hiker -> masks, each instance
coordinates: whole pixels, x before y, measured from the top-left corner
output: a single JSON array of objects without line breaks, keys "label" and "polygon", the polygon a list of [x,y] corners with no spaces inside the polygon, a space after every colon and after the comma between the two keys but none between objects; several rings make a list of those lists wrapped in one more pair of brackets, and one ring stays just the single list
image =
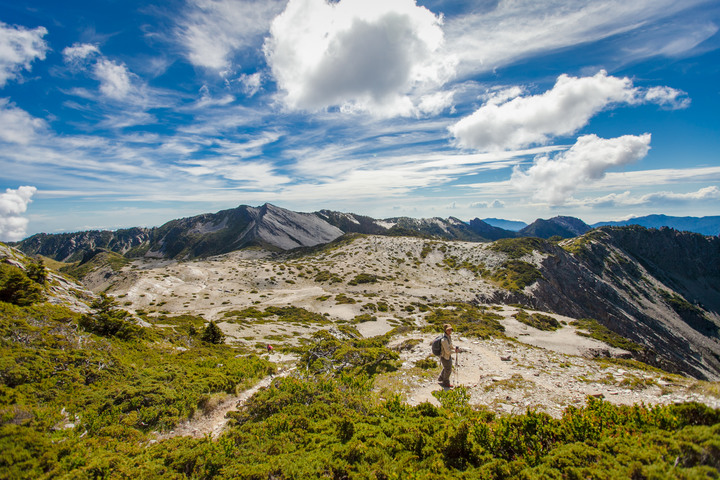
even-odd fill
[{"label": "hiker", "polygon": [[274,352],[274,348],[271,346],[273,345],[267,344],[267,350],[269,354],[275,353]]},{"label": "hiker", "polygon": [[452,355],[453,351],[458,352],[458,347],[453,348],[451,336],[453,330],[451,324],[446,324],[443,326],[444,330],[444,334],[441,341],[440,361],[443,368],[438,379],[438,383],[444,388],[451,388],[454,386],[450,384],[450,378],[452,371]]}]

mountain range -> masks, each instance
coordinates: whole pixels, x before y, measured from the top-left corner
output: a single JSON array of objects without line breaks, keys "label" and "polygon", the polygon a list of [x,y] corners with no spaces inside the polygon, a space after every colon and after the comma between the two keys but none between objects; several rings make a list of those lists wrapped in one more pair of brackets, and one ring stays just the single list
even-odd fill
[{"label": "mountain range", "polygon": [[[257,246],[272,250],[287,250],[326,243],[348,233],[425,237],[446,240],[485,242],[506,238],[528,237],[551,238],[571,238],[589,232],[593,227],[574,217],[558,216],[547,220],[540,219],[515,231],[521,223],[496,219],[476,219],[466,222],[453,217],[445,219],[437,217],[416,219],[407,217],[376,219],[366,216],[327,210],[310,213],[295,212],[269,204],[258,207],[242,206],[232,209],[169,221],[159,227],[147,228],[137,227],[112,231],[90,231],[56,234],[37,234],[14,244],[27,254],[39,254],[64,262],[86,261],[97,251],[111,251],[130,258],[149,257],[187,259],[211,256],[253,246]],[[657,215],[620,222],[599,223],[593,226],[634,224],[656,228],[664,226],[714,235],[720,234],[720,217],[670,217]]]},{"label": "mountain range", "polygon": [[[616,333],[647,347],[641,360],[701,378],[720,377],[720,238],[666,228],[602,226],[594,229],[577,218],[561,216],[546,220],[540,219],[516,232],[494,226],[477,218],[467,223],[453,217],[421,219],[399,217],[379,220],[364,216],[327,210],[311,213],[296,213],[267,203],[259,207],[243,206],[215,213],[174,220],[155,228],[134,228],[115,231],[91,231],[53,235],[37,234],[15,245],[26,254],[47,256],[57,261],[76,263],[76,276],[85,278],[88,272],[95,272],[99,282],[114,282],[116,268],[108,268],[109,263],[126,263],[134,258],[188,260],[215,256],[255,247],[278,254],[317,247],[354,234],[412,238],[431,250],[436,243],[446,246],[423,270],[440,270],[430,276],[440,278],[446,268],[469,271],[473,277],[482,276],[483,290],[471,295],[480,304],[517,304],[574,318],[592,318]],[[477,247],[465,244],[470,252],[464,257],[450,253],[453,241],[485,242]],[[370,255],[363,250],[352,254],[353,258]],[[111,287],[97,283],[98,292]],[[412,277],[417,273],[408,271],[401,276]],[[342,278],[339,272],[327,276]]]}]

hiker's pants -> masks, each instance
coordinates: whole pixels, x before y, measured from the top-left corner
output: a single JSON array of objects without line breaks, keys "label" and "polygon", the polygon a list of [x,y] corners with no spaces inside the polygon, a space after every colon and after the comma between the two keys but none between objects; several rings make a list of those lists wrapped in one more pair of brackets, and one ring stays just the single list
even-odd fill
[{"label": "hiker's pants", "polygon": [[440,356],[440,361],[443,368],[437,381],[443,385],[447,385],[450,383],[450,379],[452,370],[452,358],[446,359]]}]

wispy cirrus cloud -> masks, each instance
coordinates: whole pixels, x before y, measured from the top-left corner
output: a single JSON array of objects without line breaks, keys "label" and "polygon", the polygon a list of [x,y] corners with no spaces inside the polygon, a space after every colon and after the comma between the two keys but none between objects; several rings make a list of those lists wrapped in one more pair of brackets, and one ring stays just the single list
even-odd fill
[{"label": "wispy cirrus cloud", "polygon": [[33,140],[40,131],[44,130],[48,126],[44,120],[32,116],[12,103],[6,98],[0,98],[0,141],[16,144],[27,145]]},{"label": "wispy cirrus cloud", "polygon": [[0,22],[0,88],[4,87],[8,80],[17,79],[23,70],[30,71],[32,64],[35,60],[44,60],[49,47],[43,38],[48,32],[46,28],[41,26],[31,29],[21,26],[13,26]]},{"label": "wispy cirrus cloud", "polygon": [[716,186],[708,186],[693,192],[681,193],[677,193],[669,191],[662,191],[641,195],[634,195],[629,190],[619,194],[614,193],[604,196],[595,198],[591,198],[579,201],[583,205],[594,207],[623,207],[653,205],[659,207],[667,206],[669,204],[683,204],[697,202],[720,201],[720,189]]},{"label": "wispy cirrus cloud", "polygon": [[63,57],[67,65],[78,71],[89,70],[94,78],[99,81],[99,92],[106,98],[119,101],[127,99],[133,93],[137,94],[137,87],[133,85],[133,75],[125,64],[109,59],[102,54],[98,46],[93,44],[75,44],[63,50]]},{"label": "wispy cirrus cloud", "polygon": [[232,0],[190,0],[175,30],[175,36],[182,46],[189,62],[195,66],[216,71],[226,77],[239,66],[235,64],[235,60],[240,52],[259,46],[274,16],[278,14],[282,8],[282,2],[277,0],[254,0],[250,1]]},{"label": "wispy cirrus cloud", "polygon": [[[621,0],[579,0],[571,2],[556,0],[539,2],[532,0],[486,2],[473,9],[448,18],[446,22],[447,51],[457,54],[459,59],[458,76],[463,77],[509,65],[526,58],[560,49],[622,36],[616,52],[620,56],[612,59],[615,63],[622,64],[657,55],[678,56],[688,53],[717,32],[717,26],[704,18],[696,16],[683,17],[682,13],[704,4],[712,4],[710,0],[689,0],[682,2],[671,0],[640,0],[632,2]],[[443,9],[442,1],[437,7]]]}]

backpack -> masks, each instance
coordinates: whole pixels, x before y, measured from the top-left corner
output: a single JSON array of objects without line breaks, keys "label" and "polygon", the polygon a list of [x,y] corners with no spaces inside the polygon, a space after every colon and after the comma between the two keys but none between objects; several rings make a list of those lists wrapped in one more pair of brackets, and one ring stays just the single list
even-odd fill
[{"label": "backpack", "polygon": [[442,351],[441,340],[445,337],[444,333],[433,340],[431,344],[432,353],[436,356],[440,356]]}]

